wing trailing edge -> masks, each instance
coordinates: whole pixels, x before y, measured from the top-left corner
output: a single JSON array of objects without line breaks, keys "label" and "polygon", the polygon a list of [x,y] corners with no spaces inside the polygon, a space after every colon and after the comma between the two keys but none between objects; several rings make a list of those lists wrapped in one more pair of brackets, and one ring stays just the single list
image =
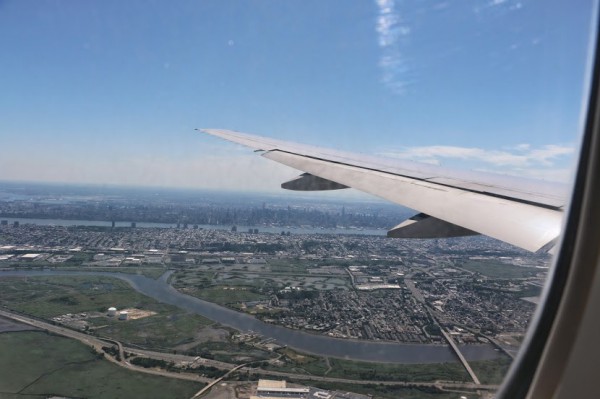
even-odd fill
[{"label": "wing trailing edge", "polygon": [[308,173],[303,173],[303,174],[291,180],[281,184],[282,189],[297,191],[324,191],[346,189],[349,187],[330,180],[324,179],[320,177],[312,175]]},{"label": "wing trailing edge", "polygon": [[[421,212],[429,217],[429,221],[405,222],[397,227],[397,234],[415,234],[420,230],[425,234],[432,234],[436,226],[446,231],[446,236],[464,235],[468,233],[483,234],[531,251],[546,250],[559,235],[567,190],[565,186],[486,173],[457,172],[434,166],[402,161],[386,160],[293,143],[221,129],[202,129],[203,132],[261,151],[262,156],[309,174],[283,184],[289,187],[312,188],[325,187],[354,188]],[[400,233],[401,227],[406,231]]]},{"label": "wing trailing edge", "polygon": [[406,220],[388,231],[387,236],[395,238],[440,238],[459,237],[477,235],[480,234],[460,226],[420,213]]}]

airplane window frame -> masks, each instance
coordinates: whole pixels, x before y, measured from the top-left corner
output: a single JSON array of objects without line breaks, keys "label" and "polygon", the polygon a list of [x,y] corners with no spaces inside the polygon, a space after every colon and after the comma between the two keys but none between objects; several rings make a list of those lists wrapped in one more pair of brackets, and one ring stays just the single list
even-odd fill
[{"label": "airplane window frame", "polygon": [[[563,225],[563,230],[554,263],[549,272],[542,298],[518,356],[511,366],[497,395],[498,398],[553,397],[559,392],[560,385],[566,374],[575,372],[567,369],[567,364],[575,346],[586,307],[600,306],[591,302],[593,291],[600,291],[600,287],[593,285],[595,275],[599,268],[600,251],[596,237],[600,237],[600,203],[600,31],[597,26],[599,10],[595,10],[597,19],[592,33],[593,53],[592,71],[587,98],[587,110],[578,163],[569,205]],[[586,357],[592,358],[600,346],[597,342]],[[589,384],[580,387],[588,394]]]}]

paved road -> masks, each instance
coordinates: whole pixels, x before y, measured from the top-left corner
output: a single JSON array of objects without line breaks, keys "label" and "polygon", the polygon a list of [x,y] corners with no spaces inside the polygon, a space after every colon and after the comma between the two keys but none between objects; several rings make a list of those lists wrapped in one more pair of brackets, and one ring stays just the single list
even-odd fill
[{"label": "paved road", "polygon": [[447,341],[452,347],[470,376],[475,384],[479,385],[481,384],[478,378],[456,345],[456,344],[450,335],[445,331],[443,327],[440,327],[440,330],[444,336]]},{"label": "paved road", "polygon": [[250,368],[245,368],[241,371],[247,371],[252,374],[262,374],[286,377],[292,379],[343,383],[358,384],[368,384],[406,386],[434,387],[452,389],[470,389],[489,390],[494,391],[499,389],[499,385],[484,385],[467,382],[468,383],[446,381],[424,382],[390,381],[357,380],[309,375],[302,375],[290,373]]},{"label": "paved road", "polygon": [[[61,335],[70,338],[75,339],[93,348],[100,353],[104,353],[103,346],[112,343],[117,343],[120,349],[121,355],[125,349],[118,341],[112,340],[108,341],[66,328],[48,323],[39,320],[9,312],[4,310],[0,310],[0,316],[6,317],[16,321]],[[122,361],[117,360],[111,356],[105,356],[106,359],[120,366],[136,371],[148,374],[159,375],[167,377],[182,379],[205,383],[213,381],[211,379],[188,373],[175,373],[162,370],[151,369],[135,366],[125,361],[123,356],[121,357]]]},{"label": "paved road", "polygon": [[414,284],[413,280],[411,278],[413,274],[406,276],[405,281],[404,279],[405,284],[415,299],[423,304],[433,319],[436,323],[442,333],[444,337],[455,353],[461,362],[475,384],[479,386],[481,385],[479,380],[477,376],[470,366],[458,347],[455,342],[450,335],[445,330],[440,324],[436,316],[429,308],[425,300],[420,291]]},{"label": "paved road", "polygon": [[192,356],[180,354],[167,353],[129,347],[124,347],[125,351],[130,353],[167,361],[197,363],[208,366],[212,366],[221,369],[230,369],[238,365],[236,364],[226,363],[215,360],[203,358],[196,356]]},{"label": "paved road", "polygon": [[242,364],[233,368],[221,377],[215,380],[207,385],[194,395],[191,399],[195,399],[200,397],[203,394],[208,391],[215,385],[221,381],[225,378],[230,374],[241,368],[245,367],[248,363],[244,364]]},{"label": "paved road", "polygon": [[[121,351],[131,352],[153,358],[169,361],[187,361],[191,362],[201,360],[203,364],[229,370],[223,377],[213,380],[190,373],[174,373],[162,370],[148,369],[132,365],[124,360],[120,362],[110,356],[104,357],[109,361],[129,369],[150,374],[199,382],[210,383],[193,397],[197,397],[206,392],[213,386],[231,373],[239,369],[254,374],[271,375],[285,377],[290,379],[358,384],[375,384],[405,386],[412,386],[433,387],[451,389],[476,389],[493,391],[498,389],[499,385],[479,385],[472,383],[450,382],[443,381],[429,382],[376,381],[370,380],[359,380],[308,375],[273,371],[247,367],[247,364],[237,365],[185,355],[156,352],[127,347],[123,347],[118,341],[110,339],[110,343],[117,343]],[[87,345],[95,348],[98,352],[103,352],[102,347],[107,345],[108,341],[63,327],[44,322],[39,320],[0,309],[0,315],[7,318],[80,341]]]}]

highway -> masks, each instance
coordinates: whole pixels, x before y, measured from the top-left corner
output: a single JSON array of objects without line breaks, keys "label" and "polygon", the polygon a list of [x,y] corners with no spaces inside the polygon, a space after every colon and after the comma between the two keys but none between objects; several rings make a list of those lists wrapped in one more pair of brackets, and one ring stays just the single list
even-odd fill
[{"label": "highway", "polygon": [[[419,289],[415,285],[412,279],[411,280],[412,275],[407,275],[405,279],[405,284],[415,299],[424,304],[427,310],[436,324],[440,329],[444,337],[455,353],[461,362],[473,381],[477,386],[481,386],[480,381],[471,367],[450,335],[445,330],[434,313],[429,307]],[[425,272],[424,270],[418,269],[419,270]]]},{"label": "highway", "polygon": [[[106,353],[105,358],[115,364],[138,372],[205,383],[209,384],[192,397],[197,399],[215,385],[237,370],[267,376],[274,376],[297,380],[331,382],[353,384],[376,384],[392,386],[435,387],[441,389],[454,389],[483,390],[494,391],[498,389],[499,385],[484,385],[476,383],[469,383],[446,381],[424,382],[391,381],[379,380],[361,380],[338,378],[281,372],[248,367],[249,363],[238,365],[186,355],[158,352],[128,347],[111,338],[96,337],[64,327],[56,325],[30,317],[0,309],[0,316],[14,320],[25,324],[79,341],[93,348],[101,353],[105,353],[102,347],[115,343],[119,349],[121,362]],[[203,377],[196,374],[181,372],[171,372],[164,370],[151,369],[135,366],[125,361],[124,352],[130,353],[160,360],[191,363],[198,362],[221,369],[228,370],[226,374],[215,380]]]},{"label": "highway", "polygon": [[[14,313],[4,310],[0,310],[0,316],[8,318],[25,324],[82,342],[84,344],[93,348],[100,353],[105,353],[105,358],[113,363],[126,368],[143,373],[188,380],[207,383],[213,380],[195,374],[187,373],[176,373],[160,370],[139,367],[126,362],[124,356],[124,351],[130,351],[122,346],[118,341],[105,339],[96,337],[60,326],[55,325],[32,318]],[[106,353],[101,347],[117,343],[121,357],[121,362]]]},{"label": "highway", "polygon": [[242,364],[237,366],[233,368],[221,377],[216,379],[203,388],[192,397],[191,399],[195,399],[201,397],[204,393],[209,391],[212,387],[237,370],[242,368],[246,366],[248,363],[244,364]]},{"label": "highway", "polygon": [[247,371],[251,374],[255,374],[285,377],[291,379],[344,383],[355,384],[370,384],[394,386],[402,386],[409,387],[413,386],[424,387],[434,387],[450,389],[490,390],[494,391],[498,389],[500,385],[486,385],[469,382],[464,383],[460,382],[445,381],[425,382],[394,381],[376,380],[360,380],[326,377],[303,374],[297,374],[250,368],[245,368],[241,371]]}]

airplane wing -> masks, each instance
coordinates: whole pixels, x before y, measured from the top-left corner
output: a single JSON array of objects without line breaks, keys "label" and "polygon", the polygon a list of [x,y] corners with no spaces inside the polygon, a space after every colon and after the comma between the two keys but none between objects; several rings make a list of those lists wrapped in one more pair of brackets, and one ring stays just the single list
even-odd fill
[{"label": "airplane wing", "polygon": [[550,250],[559,236],[563,210],[566,204],[568,189],[566,185],[499,175],[489,173],[452,170],[434,165],[366,156],[283,141],[229,130],[215,129],[200,129],[205,133],[249,147],[267,158],[305,172],[297,178],[282,184],[283,188],[294,190],[331,190],[351,187],[421,212],[390,230],[388,236],[406,238],[423,238],[446,237],[483,234],[534,252]]}]

